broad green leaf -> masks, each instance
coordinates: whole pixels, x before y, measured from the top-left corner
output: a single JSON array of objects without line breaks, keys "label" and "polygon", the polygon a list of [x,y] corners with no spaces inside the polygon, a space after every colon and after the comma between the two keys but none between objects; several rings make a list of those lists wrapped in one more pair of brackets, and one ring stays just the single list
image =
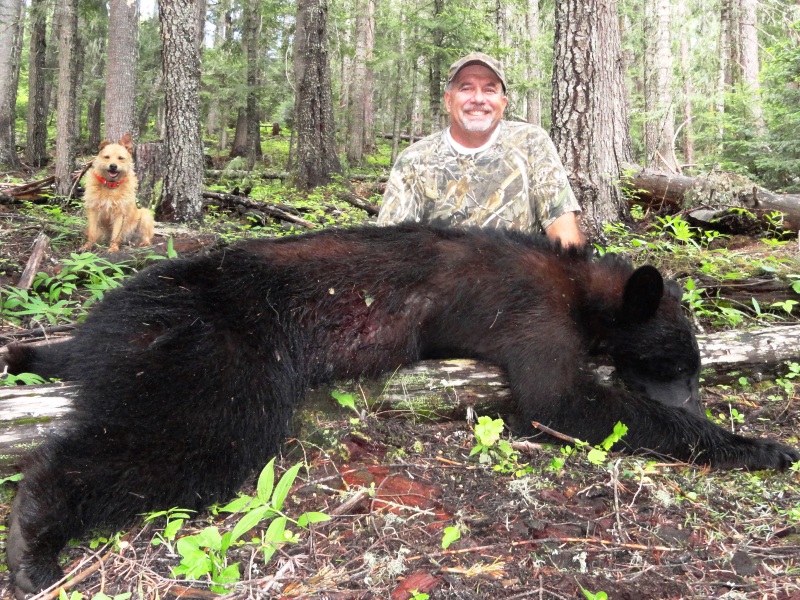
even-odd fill
[{"label": "broad green leaf", "polygon": [[595,465],[599,465],[603,464],[606,460],[607,456],[607,452],[598,448],[593,448],[587,453],[587,458],[589,462]]},{"label": "broad green leaf", "polygon": [[285,517],[278,517],[273,520],[264,536],[264,540],[266,544],[263,551],[265,564],[269,562],[269,561],[276,551],[279,544],[284,541],[284,533],[287,520]]},{"label": "broad green leaf", "polygon": [[461,535],[459,528],[451,526],[444,529],[443,536],[441,544],[443,549],[447,549],[452,543],[460,539]]},{"label": "broad green leaf", "polygon": [[228,512],[232,513],[245,512],[247,508],[253,500],[253,498],[247,495],[242,495],[227,504],[219,509],[220,512]]},{"label": "broad green leaf", "polygon": [[237,540],[243,535],[249,531],[254,527],[269,513],[273,513],[272,507],[268,505],[264,505],[256,508],[243,516],[237,523],[231,532],[231,543]]},{"label": "broad green leaf", "polygon": [[340,405],[351,409],[357,411],[355,404],[355,398],[352,394],[344,393],[336,391],[332,391],[331,394],[333,398],[337,400]]},{"label": "broad green leaf", "polygon": [[330,516],[324,513],[318,512],[307,512],[300,516],[297,522],[300,527],[306,528],[310,524],[311,524],[329,521],[332,520]]},{"label": "broad green leaf", "polygon": [[273,491],[274,481],[274,466],[275,458],[271,459],[260,473],[257,485],[257,496],[260,501],[265,504],[269,502],[270,497]]},{"label": "broad green leaf", "polygon": [[302,465],[300,462],[287,470],[283,475],[274,490],[271,503],[274,510],[279,511],[282,509],[283,503],[293,484]]}]

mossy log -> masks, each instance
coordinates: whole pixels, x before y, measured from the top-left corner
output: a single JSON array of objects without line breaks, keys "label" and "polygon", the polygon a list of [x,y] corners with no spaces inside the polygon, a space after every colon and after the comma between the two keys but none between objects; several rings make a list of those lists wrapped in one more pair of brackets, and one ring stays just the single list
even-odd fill
[{"label": "mossy log", "polygon": [[[331,391],[341,391],[355,395],[357,408],[366,407],[370,412],[385,416],[396,416],[424,420],[464,419],[470,411],[479,415],[496,415],[511,412],[510,399],[511,394],[504,372],[496,366],[471,359],[424,361],[378,378],[356,382],[344,382],[311,391],[304,405],[311,410],[325,412],[337,405],[331,397]],[[787,361],[800,361],[800,325],[791,325],[746,332],[731,331],[698,337],[704,370],[704,385],[728,381],[743,374],[751,374],[755,379],[785,374]],[[76,388],[63,384],[0,388],[0,475],[12,472],[26,449],[40,442],[49,430],[58,429]],[[601,379],[607,377],[610,370],[606,365],[595,369]]]}]

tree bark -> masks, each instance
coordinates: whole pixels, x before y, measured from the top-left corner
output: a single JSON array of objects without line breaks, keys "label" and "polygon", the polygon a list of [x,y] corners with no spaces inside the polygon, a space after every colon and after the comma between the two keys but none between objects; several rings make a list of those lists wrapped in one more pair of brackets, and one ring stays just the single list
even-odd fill
[{"label": "tree bark", "polygon": [[347,158],[350,165],[361,165],[367,140],[367,123],[370,100],[372,95],[371,80],[369,76],[368,60],[371,58],[374,44],[374,0],[359,0],[357,9],[356,30],[356,45],[353,63],[353,74],[351,86],[350,126],[347,147]]},{"label": "tree bark", "polygon": [[540,36],[540,13],[538,0],[527,0],[526,18],[527,42],[529,46],[526,59],[527,67],[527,82],[528,88],[526,92],[526,117],[529,124],[541,125],[541,92],[538,85],[542,77],[542,71],[540,63],[539,54],[535,45]]},{"label": "tree bark", "polygon": [[31,0],[30,12],[31,16],[29,51],[29,90],[27,124],[27,135],[25,153],[26,162],[33,167],[38,168],[47,164],[49,160],[46,147],[47,137],[47,110],[45,92],[45,64],[47,48],[46,39],[47,2],[43,0]]},{"label": "tree bark", "polygon": [[16,102],[18,83],[18,75],[20,56],[19,50],[22,31],[21,13],[23,6],[22,0],[0,0],[0,165],[13,169],[18,169],[21,165],[16,151],[15,130]]},{"label": "tree bark", "polygon": [[552,120],[551,135],[569,175],[571,184],[584,209],[582,225],[593,236],[601,236],[604,223],[617,221],[628,216],[628,206],[618,185],[623,163],[631,161],[627,98],[623,77],[621,47],[616,0],[569,0],[556,3],[555,55],[552,82]]},{"label": "tree bark", "polygon": [[297,155],[296,165],[298,187],[307,190],[330,182],[334,174],[341,173],[341,166],[336,151],[334,135],[335,123],[333,115],[332,94],[327,36],[327,0],[300,0],[298,4],[294,54],[294,73],[296,85],[295,120],[297,131]]},{"label": "tree bark", "polygon": [[136,103],[136,72],[138,41],[139,7],[138,0],[109,0],[109,14],[105,90],[105,139],[114,142],[118,141],[127,133],[137,138],[135,113]]},{"label": "tree bark", "polygon": [[57,6],[57,13],[59,21],[59,71],[58,78],[55,177],[56,194],[63,196],[69,195],[72,187],[72,174],[75,158],[75,122],[76,84],[77,76],[75,69],[77,42],[77,0],[60,0]]},{"label": "tree bark", "polygon": [[767,133],[763,115],[760,92],[759,70],[759,45],[758,38],[757,5],[756,0],[739,0],[740,15],[739,30],[741,43],[740,60],[742,79],[742,83],[749,98],[748,107],[759,135],[763,136]]},{"label": "tree bark", "polygon": [[[692,97],[693,93],[692,78],[689,49],[689,41],[686,35],[680,35],[680,65],[682,94],[683,122],[678,129],[682,128],[682,148],[684,165],[690,167],[694,166],[694,137],[693,118]],[[684,3],[678,1],[676,19],[679,24],[685,21],[686,8]]]},{"label": "tree bark", "polygon": [[445,0],[433,0],[432,28],[431,32],[433,49],[429,58],[429,101],[431,125],[430,130],[435,132],[445,125],[445,115],[442,111],[442,102],[443,96],[442,85],[443,58],[441,50],[443,46],[445,31],[440,21],[445,10]]},{"label": "tree bark", "polygon": [[243,156],[247,156],[247,134],[248,130],[247,123],[247,106],[238,108],[233,142],[229,155],[231,158]]},{"label": "tree bark", "polygon": [[159,7],[162,47],[162,68],[164,79],[166,117],[165,122],[165,167],[162,196],[157,213],[159,220],[171,222],[191,222],[200,220],[202,209],[202,184],[203,164],[202,143],[199,120],[200,106],[199,90],[200,80],[200,60],[196,48],[197,30],[198,26],[196,0],[161,0]]},{"label": "tree bark", "polygon": [[674,100],[672,94],[672,79],[673,59],[671,49],[671,0],[646,0],[645,5],[645,63],[644,67],[645,89],[645,145],[646,165],[655,168],[664,168],[673,172],[679,171],[673,145],[674,131]]},{"label": "tree bark", "polygon": [[252,170],[255,164],[257,156],[257,147],[260,141],[259,136],[259,117],[257,103],[257,95],[258,53],[261,16],[259,10],[260,3],[256,0],[247,0],[245,4],[244,39],[246,62],[246,78],[247,84],[246,107],[246,148],[244,156],[246,157],[248,168]]},{"label": "tree bark", "polygon": [[149,142],[137,145],[136,152],[136,169],[138,181],[138,198],[142,206],[150,208],[155,207],[159,199],[160,187],[163,182],[164,172],[164,142]]}]

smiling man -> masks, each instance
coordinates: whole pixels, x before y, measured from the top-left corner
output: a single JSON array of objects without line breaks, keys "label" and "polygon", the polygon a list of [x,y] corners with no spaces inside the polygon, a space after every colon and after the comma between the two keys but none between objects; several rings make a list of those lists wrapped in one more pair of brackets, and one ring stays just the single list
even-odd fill
[{"label": "smiling man", "polygon": [[485,54],[475,52],[462,57],[450,67],[444,99],[450,122],[449,128],[431,135],[408,147],[399,157],[391,172],[378,220],[382,226],[406,221],[445,226],[473,226],[514,229],[526,232],[540,232],[567,245],[585,243],[577,224],[580,207],[568,183],[566,172],[549,137],[541,127],[502,119],[507,104],[505,76],[500,62]]}]

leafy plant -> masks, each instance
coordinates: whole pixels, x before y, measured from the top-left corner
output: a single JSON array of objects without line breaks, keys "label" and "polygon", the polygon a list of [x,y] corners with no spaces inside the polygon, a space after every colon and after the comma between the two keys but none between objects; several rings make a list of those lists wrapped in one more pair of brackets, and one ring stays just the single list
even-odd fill
[{"label": "leafy plant", "polygon": [[613,445],[620,441],[628,431],[628,427],[621,422],[617,422],[612,433],[599,444],[592,447],[586,442],[576,439],[574,446],[564,446],[560,447],[560,456],[554,457],[548,466],[548,470],[559,471],[564,467],[567,459],[574,455],[577,451],[581,451],[589,448],[587,455],[587,459],[591,464],[600,465],[606,462],[609,452]]},{"label": "leafy plant", "polygon": [[186,521],[194,511],[192,510],[173,507],[171,509],[149,513],[145,518],[146,523],[152,522],[156,519],[162,517],[166,518],[166,524],[162,533],[157,533],[150,543],[155,546],[164,545],[169,549],[170,553],[174,553],[172,543],[175,539],[179,530],[181,529]]},{"label": "leafy plant", "polygon": [[23,319],[29,319],[35,323],[46,323],[53,325],[70,321],[85,315],[89,306],[102,298],[105,292],[119,286],[128,274],[125,263],[115,264],[90,252],[78,254],[73,252],[69,258],[62,261],[61,271],[53,276],[40,271],[33,279],[31,291],[6,286],[0,293],[0,314],[19,325]]},{"label": "leafy plant", "polygon": [[350,409],[355,413],[357,418],[349,420],[352,423],[358,423],[358,420],[364,418],[364,414],[356,408],[356,397],[352,394],[347,394],[343,392],[332,391],[331,394],[340,405]]},{"label": "leafy plant", "polygon": [[0,374],[0,386],[31,385],[37,385],[44,384],[45,380],[39,375],[31,373],[20,373],[15,375],[5,372]]},{"label": "leafy plant", "polygon": [[441,543],[442,549],[446,550],[452,543],[458,540],[461,536],[461,530],[457,527],[451,526],[445,528],[443,532],[442,542]]},{"label": "leafy plant", "polygon": [[210,526],[204,529],[198,534],[186,536],[179,539],[176,544],[176,549],[182,558],[181,563],[172,570],[174,576],[184,576],[188,579],[199,579],[207,575],[215,585],[210,586],[211,591],[223,593],[226,589],[225,584],[234,583],[240,579],[239,563],[227,564],[226,552],[231,542],[231,536],[229,532],[222,536],[216,527]]},{"label": "leafy plant", "polygon": [[613,445],[620,441],[628,431],[628,427],[621,422],[617,422],[612,433],[599,444],[595,446],[587,453],[587,458],[591,464],[598,465],[602,464],[607,460],[607,455]]},{"label": "leafy plant", "polygon": [[581,590],[587,600],[608,600],[608,596],[606,592],[600,591],[593,593],[581,587]]},{"label": "leafy plant", "polygon": [[330,520],[330,516],[320,512],[308,512],[303,514],[295,521],[282,513],[284,502],[293,484],[302,465],[298,463],[286,471],[275,486],[274,481],[274,457],[265,467],[260,474],[257,485],[257,495],[253,497],[243,494],[238,498],[220,509],[220,512],[241,512],[246,513],[231,532],[231,542],[235,541],[265,519],[273,519],[261,541],[264,548],[264,559],[267,563],[280,544],[293,539],[285,534],[285,526],[289,521],[302,528],[306,528],[310,525]]},{"label": "leafy plant", "polygon": [[515,457],[516,453],[508,441],[500,438],[505,424],[502,419],[493,419],[487,416],[479,416],[474,428],[474,434],[477,442],[470,452],[470,456],[479,454],[479,461],[483,463],[490,463],[496,460],[500,462],[498,470],[506,472]]},{"label": "leafy plant", "polygon": [[300,541],[297,536],[286,530],[287,523],[291,521],[299,527],[306,528],[311,524],[329,520],[329,516],[323,513],[313,512],[304,513],[297,520],[291,519],[282,512],[283,505],[302,465],[298,463],[286,471],[276,485],[273,458],[259,474],[256,497],[243,495],[221,508],[219,512],[245,513],[232,530],[223,534],[214,526],[207,527],[197,534],[181,537],[176,543],[176,549],[182,558],[181,563],[173,569],[173,575],[196,579],[208,576],[215,585],[211,586],[212,591],[224,592],[226,584],[234,583],[240,579],[239,563],[227,564],[227,550],[244,535],[265,520],[272,519],[266,531],[259,539],[266,564],[281,544]]}]

